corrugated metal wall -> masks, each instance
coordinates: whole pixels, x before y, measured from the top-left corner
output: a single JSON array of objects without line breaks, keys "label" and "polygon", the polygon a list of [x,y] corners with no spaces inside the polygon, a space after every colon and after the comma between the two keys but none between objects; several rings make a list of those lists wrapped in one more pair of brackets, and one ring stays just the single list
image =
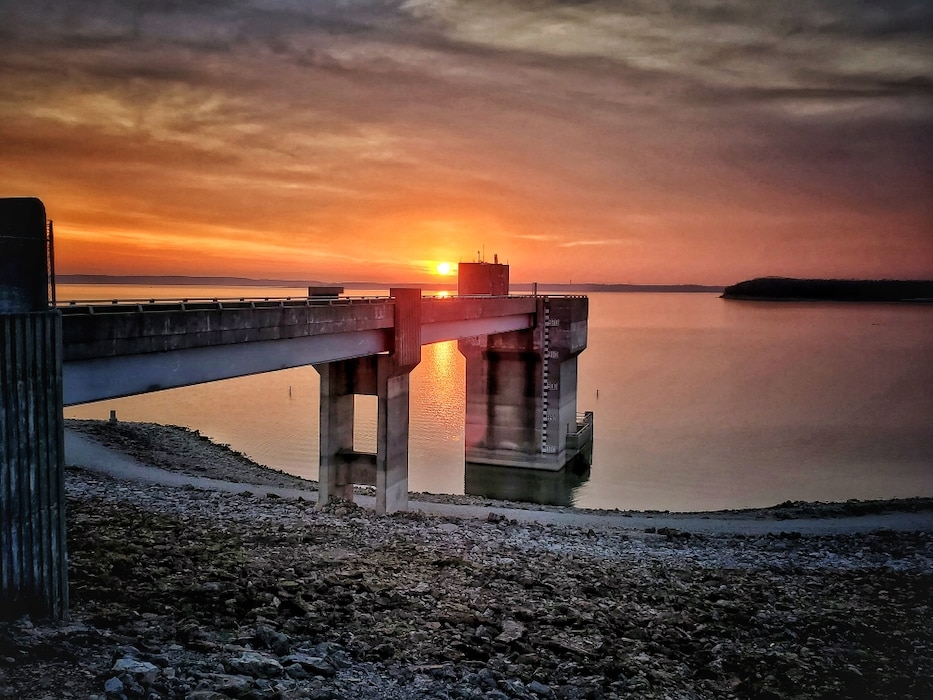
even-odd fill
[{"label": "corrugated metal wall", "polygon": [[40,617],[63,618],[67,612],[68,600],[61,375],[61,317],[57,311],[34,313],[0,314],[0,617],[8,619],[27,614]]}]

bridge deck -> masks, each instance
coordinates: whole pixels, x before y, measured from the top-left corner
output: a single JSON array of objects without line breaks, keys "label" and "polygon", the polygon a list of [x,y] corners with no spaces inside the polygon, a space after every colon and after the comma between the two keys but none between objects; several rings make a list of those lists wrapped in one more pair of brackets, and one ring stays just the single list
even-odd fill
[{"label": "bridge deck", "polygon": [[[393,349],[394,297],[326,299],[235,299],[135,300],[117,303],[70,303],[59,307],[63,317],[63,377],[65,406],[288,368],[387,352]],[[539,296],[459,296],[421,298],[421,344],[533,328]]]}]

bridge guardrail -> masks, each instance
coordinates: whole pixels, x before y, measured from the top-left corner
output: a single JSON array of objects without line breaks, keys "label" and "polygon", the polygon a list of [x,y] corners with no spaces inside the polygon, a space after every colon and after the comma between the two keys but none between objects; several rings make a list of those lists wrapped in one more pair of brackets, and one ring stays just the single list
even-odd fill
[{"label": "bridge guardrail", "polygon": [[[393,300],[392,296],[357,296],[346,295],[334,298],[319,298],[298,296],[274,297],[201,297],[99,299],[59,300],[54,306],[64,314],[89,313],[118,313],[128,311],[208,310],[217,309],[295,307],[342,305],[357,303],[382,303]],[[511,294],[507,295],[451,295],[447,296],[423,295],[422,301],[439,302],[461,299],[524,299],[536,297],[530,294]],[[539,297],[568,298],[578,298],[585,295],[539,295]]]},{"label": "bridge guardrail", "polygon": [[117,313],[126,311],[161,310],[198,310],[247,308],[302,307],[312,306],[345,305],[352,303],[377,303],[390,301],[392,297],[371,297],[361,296],[320,299],[300,297],[233,297],[227,298],[213,297],[100,299],[59,301],[56,307],[64,313]]}]

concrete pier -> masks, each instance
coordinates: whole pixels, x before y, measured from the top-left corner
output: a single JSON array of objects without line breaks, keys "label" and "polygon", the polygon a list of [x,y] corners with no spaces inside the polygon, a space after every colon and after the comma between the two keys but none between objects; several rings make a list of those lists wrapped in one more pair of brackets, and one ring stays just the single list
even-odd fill
[{"label": "concrete pier", "polygon": [[49,284],[46,215],[42,202],[33,198],[0,199],[0,618],[11,619],[25,614],[62,619],[68,610],[68,591],[63,448],[61,315],[48,307]]},{"label": "concrete pier", "polygon": [[[390,296],[395,299],[393,350],[389,353],[313,365],[321,377],[320,422],[319,507],[334,498],[352,501],[354,484],[376,486],[376,513],[383,514],[407,509],[408,480],[409,402],[409,374],[421,360],[421,293],[419,289],[390,289]],[[377,452],[369,453],[353,450],[354,395],[375,395],[378,401],[377,416]]]},{"label": "concrete pier", "polygon": [[[536,297],[535,326],[526,330],[464,338],[459,341],[459,349],[466,359],[466,394],[465,451],[466,461],[479,464],[540,469],[557,471],[581,455],[589,463],[592,435],[592,415],[577,416],[577,356],[586,348],[588,301],[586,297]],[[508,265],[481,263],[460,263],[459,269],[461,293],[499,295],[508,294]]]}]

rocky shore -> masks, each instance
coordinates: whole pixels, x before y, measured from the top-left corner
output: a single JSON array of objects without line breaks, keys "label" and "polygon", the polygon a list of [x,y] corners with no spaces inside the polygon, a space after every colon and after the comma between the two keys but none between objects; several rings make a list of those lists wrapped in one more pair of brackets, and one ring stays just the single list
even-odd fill
[{"label": "rocky shore", "polygon": [[[352,504],[336,503],[318,511],[308,499],[239,494],[114,479],[73,467],[67,471],[71,618],[60,626],[26,619],[0,625],[0,698],[127,698],[211,700],[251,698],[492,698],[933,698],[933,536],[928,532],[872,531],[848,535],[748,534],[708,535],[668,528],[572,527],[512,521],[491,509],[485,519],[399,514],[382,518]],[[228,480],[295,486],[294,477],[272,472],[189,431],[174,428],[81,422],[76,428],[149,464]],[[904,507],[930,510],[930,501],[914,501]],[[862,504],[866,510],[899,506]],[[828,518],[845,507],[828,506]]]}]

